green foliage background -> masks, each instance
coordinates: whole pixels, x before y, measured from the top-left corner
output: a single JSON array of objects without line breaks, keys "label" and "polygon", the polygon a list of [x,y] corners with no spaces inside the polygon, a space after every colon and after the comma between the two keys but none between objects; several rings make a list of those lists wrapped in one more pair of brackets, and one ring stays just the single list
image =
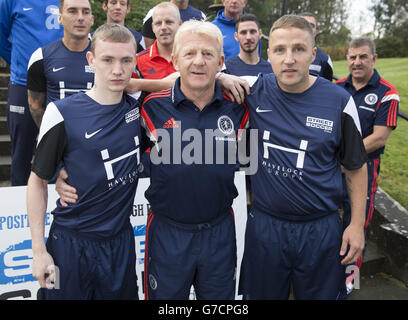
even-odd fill
[{"label": "green foliage background", "polygon": [[[333,60],[344,60],[348,43],[351,39],[351,32],[344,23],[353,7],[347,7],[347,2],[340,0],[286,0],[286,14],[296,14],[307,11],[317,15],[319,33],[317,39],[317,45],[330,55]],[[375,38],[378,53],[380,57],[408,57],[408,0],[373,0],[370,9],[375,17],[375,21],[372,32],[366,35]],[[282,0],[265,0],[261,1],[249,0],[245,10],[256,15],[260,22],[264,34],[268,36],[270,27],[282,15]],[[131,10],[126,19],[126,25],[140,32],[142,27],[143,19],[149,10],[162,0],[130,0]],[[189,0],[190,5],[203,11],[207,16],[207,21],[211,21],[215,18],[218,8],[210,9],[210,6],[222,2],[218,0]],[[94,30],[106,21],[106,15],[102,8],[102,0],[90,0],[95,18]],[[262,56],[266,58],[267,41],[262,42]]]}]

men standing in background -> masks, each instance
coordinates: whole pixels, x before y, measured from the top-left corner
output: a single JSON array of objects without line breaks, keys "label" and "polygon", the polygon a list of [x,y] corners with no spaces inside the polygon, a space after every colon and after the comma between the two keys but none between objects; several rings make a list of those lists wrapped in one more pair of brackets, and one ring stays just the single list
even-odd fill
[{"label": "men standing in background", "polygon": [[[193,19],[196,20],[206,20],[206,15],[201,11],[189,5],[189,0],[170,0],[170,2],[177,6],[179,9],[181,20],[183,22]],[[146,46],[147,47],[153,44],[154,40],[157,39],[152,27],[152,16],[154,11],[153,7],[146,15],[143,20],[143,24],[142,33],[145,40]]]},{"label": "men standing in background", "polygon": [[273,71],[270,63],[259,56],[259,45],[262,35],[262,30],[255,15],[249,14],[245,14],[240,16],[236,22],[236,31],[234,36],[240,47],[240,51],[237,56],[227,59],[225,63],[227,73],[239,76],[246,76],[244,75],[256,76],[260,73],[272,73]]},{"label": "men standing in background", "polygon": [[63,37],[63,29],[57,18],[59,13],[58,9],[59,5],[59,0],[24,0],[20,1],[8,0],[1,0],[0,5],[0,55],[10,66],[11,75],[8,90],[7,119],[9,132],[11,140],[11,182],[12,186],[26,185],[30,173],[33,150],[38,132],[38,128],[33,120],[29,110],[26,85],[27,79],[27,67],[31,54],[38,48]]},{"label": "men standing in background", "polygon": [[[125,16],[129,13],[131,9],[130,4],[130,0],[103,0],[102,5],[103,10],[106,12],[107,19],[107,23],[116,23],[125,26]],[[146,47],[143,37],[140,33],[133,29],[127,27],[129,31],[131,31],[135,38],[137,45],[137,52],[143,51]]]},{"label": "men standing in background", "polygon": [[[333,77],[333,65],[330,56],[326,53],[316,46],[317,51],[316,52],[316,57],[310,66],[309,70],[311,74],[316,76],[319,75],[331,81]],[[313,31],[314,37],[316,38],[318,32],[317,25],[317,19],[315,15],[309,12],[304,12],[298,15],[305,19],[311,24]]]},{"label": "men standing in background", "polygon": [[239,44],[234,36],[236,31],[235,24],[239,17],[244,13],[244,9],[248,1],[249,0],[222,0],[222,4],[224,5],[224,9],[218,11],[216,18],[211,22],[214,24],[220,29],[224,37],[224,42],[223,47],[225,59],[239,55],[240,49]]},{"label": "men standing in background", "polygon": [[89,38],[89,33],[94,21],[92,13],[91,5],[89,0],[64,0],[60,9],[60,13],[57,19],[64,28],[64,37],[43,47],[36,50],[31,57],[28,67],[27,76],[27,83],[29,107],[34,120],[39,128],[45,108],[49,103],[69,96],[76,92],[90,90],[94,82],[94,73],[92,68],[88,64],[86,57],[86,53],[91,50],[91,41]]},{"label": "men standing in background", "polygon": [[[397,126],[397,121],[399,102],[399,97],[397,89],[389,82],[380,76],[374,67],[377,58],[376,49],[374,41],[366,37],[359,37],[350,42],[347,54],[347,62],[350,73],[347,77],[337,81],[336,83],[348,91],[353,97],[356,104],[361,124],[363,141],[368,157],[367,165],[368,175],[368,186],[366,210],[364,230],[366,230],[374,212],[375,196],[377,188],[377,181],[380,171],[380,157],[384,152],[386,143],[391,133]],[[345,189],[345,199],[343,203],[343,220],[346,227],[350,222],[350,206],[347,193]],[[362,253],[356,264],[359,269],[361,266],[363,257]],[[351,288],[348,282],[348,287]]]}]

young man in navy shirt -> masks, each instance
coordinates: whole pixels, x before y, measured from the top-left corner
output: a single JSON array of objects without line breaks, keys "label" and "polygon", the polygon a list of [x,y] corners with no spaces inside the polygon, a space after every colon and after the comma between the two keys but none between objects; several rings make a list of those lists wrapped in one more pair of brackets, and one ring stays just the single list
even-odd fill
[{"label": "young man in navy shirt", "polygon": [[235,24],[236,29],[235,36],[235,40],[239,42],[240,50],[239,54],[226,60],[225,64],[227,73],[239,76],[251,75],[256,76],[261,73],[273,73],[272,68],[269,62],[263,59],[259,54],[259,45],[262,35],[262,30],[255,15],[249,14],[244,14],[239,17]]},{"label": "young man in navy shirt", "polygon": [[[377,57],[375,45],[374,41],[366,37],[361,37],[352,40],[349,45],[347,56],[347,60],[350,73],[349,76],[336,82],[340,86],[347,90],[353,97],[356,104],[362,129],[362,135],[365,148],[369,158],[367,162],[368,178],[368,186],[366,210],[364,230],[366,230],[374,212],[375,195],[377,188],[377,181],[380,171],[380,162],[381,156],[384,152],[386,143],[391,133],[397,126],[397,121],[399,102],[399,97],[397,89],[390,83],[379,75],[374,67]],[[345,227],[350,223],[350,210],[349,197],[345,189],[343,208],[343,216]],[[362,263],[363,255],[361,255],[356,263],[357,267],[360,268]],[[348,283],[348,289],[352,288],[350,280]],[[351,280],[357,275],[354,275],[349,279]]]},{"label": "young man in navy shirt", "polygon": [[[139,103],[124,93],[124,89],[129,81],[135,65],[136,45],[134,37],[126,28],[119,25],[105,24],[97,29],[93,36],[91,51],[87,53],[89,64],[95,71],[95,86],[86,93],[81,92],[64,99],[52,102],[47,106],[40,129],[37,148],[27,189],[27,205],[32,239],[33,259],[32,272],[42,288],[42,299],[138,299],[138,293],[135,266],[136,261],[134,235],[130,219],[138,178],[138,168],[140,161],[141,132],[139,122]],[[44,228],[47,199],[47,180],[52,177],[57,166],[62,160],[69,174],[68,182],[76,187],[78,192],[78,202],[69,206],[63,206],[59,200],[52,213],[54,217],[46,244],[44,240]]]},{"label": "young man in navy shirt", "polygon": [[[337,299],[345,285],[343,265],[356,261],[364,248],[364,216],[367,185],[366,155],[362,141],[358,116],[354,101],[350,95],[324,79],[309,74],[309,66],[315,58],[314,36],[310,24],[300,16],[288,15],[276,21],[270,31],[268,54],[274,73],[250,78],[251,88],[246,99],[250,112],[251,127],[258,130],[258,171],[252,177],[253,207],[248,216],[243,262],[241,267],[240,290],[245,299],[288,299],[292,282],[295,299]],[[344,232],[338,211],[342,196],[341,164],[345,168],[348,189],[352,200],[352,217],[350,225]],[[224,74],[219,79],[223,81],[229,76]]]},{"label": "young man in navy shirt", "polygon": [[[106,13],[107,19],[107,23],[116,23],[125,26],[125,16],[129,13],[131,9],[130,4],[130,0],[102,0],[102,8]],[[143,36],[135,30],[131,28],[127,27],[129,31],[131,31],[135,38],[137,45],[137,52],[143,51],[146,47]]]}]

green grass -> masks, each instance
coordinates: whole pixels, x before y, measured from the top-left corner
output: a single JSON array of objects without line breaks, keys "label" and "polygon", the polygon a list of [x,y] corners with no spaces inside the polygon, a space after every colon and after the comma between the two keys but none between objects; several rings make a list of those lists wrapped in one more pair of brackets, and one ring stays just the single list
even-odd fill
[{"label": "green grass", "polygon": [[[392,197],[400,203],[404,207],[408,209],[408,122],[399,116],[397,127],[392,133],[388,140],[385,151],[381,161],[381,168],[379,180],[379,186]],[[375,67],[382,77],[393,84],[397,88],[400,98],[400,110],[408,115],[408,58],[388,58],[386,59],[378,59],[375,65]],[[347,61],[334,61],[334,72],[340,79],[348,75]]]}]

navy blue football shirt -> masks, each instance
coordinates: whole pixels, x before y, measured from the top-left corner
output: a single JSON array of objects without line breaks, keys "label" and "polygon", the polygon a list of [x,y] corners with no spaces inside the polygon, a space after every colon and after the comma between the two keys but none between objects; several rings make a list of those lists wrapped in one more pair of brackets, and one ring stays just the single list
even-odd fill
[{"label": "navy blue football shirt", "polygon": [[30,59],[28,67],[27,89],[39,92],[46,92],[46,105],[56,100],[62,99],[80,91],[86,91],[92,88],[94,81],[94,71],[88,64],[86,57],[86,52],[91,50],[91,41],[85,50],[80,52],[75,52],[70,50],[63,44],[62,40],[58,40],[42,48],[37,49],[33,54]]},{"label": "navy blue football shirt", "polygon": [[260,61],[255,65],[251,65],[247,64],[238,57],[240,56],[236,56],[230,58],[225,61],[226,72],[233,75],[240,76],[256,76],[262,73],[273,73],[271,65],[269,62],[260,57]]},{"label": "navy blue football shirt", "polygon": [[258,130],[258,171],[252,178],[253,202],[256,208],[266,213],[288,220],[311,220],[337,211],[342,197],[342,188],[341,165],[350,170],[360,168],[365,162],[367,158],[361,136],[359,120],[354,101],[348,93],[320,76],[309,89],[299,94],[287,93],[280,89],[274,74],[266,74],[254,79],[256,82],[252,84],[251,93],[246,99],[250,113],[251,128]]},{"label": "navy blue football shirt", "polygon": [[61,100],[55,101],[47,106],[41,125],[37,148],[32,169],[40,178],[47,180],[53,176],[59,162],[62,161],[69,175],[67,183],[77,189],[78,199],[76,203],[63,208],[57,200],[57,207],[52,212],[55,224],[83,233],[91,233],[97,237],[108,237],[114,235],[128,223],[132,209],[139,173],[141,132],[139,118],[139,103],[128,95],[124,95],[120,103],[113,105],[101,105],[82,92]]},{"label": "navy blue football shirt", "polygon": [[330,56],[320,49],[321,48],[316,47],[317,50],[315,59],[310,66],[309,71],[310,74],[323,77],[330,81],[332,81],[333,75],[333,64],[331,60]]},{"label": "navy blue football shirt", "polygon": [[[237,104],[227,99],[223,94],[220,87],[216,85],[215,94],[212,100],[202,111],[186,98],[180,89],[180,79],[178,79],[174,87],[148,96],[145,100],[142,107],[142,124],[146,129],[155,145],[151,147],[151,160],[150,175],[151,183],[145,195],[151,206],[153,212],[157,215],[161,215],[180,223],[191,224],[197,224],[210,222],[229,212],[234,198],[238,195],[234,182],[234,173],[239,167],[236,157],[236,143],[241,131],[246,125],[248,117],[248,111],[245,106]],[[161,161],[154,161],[154,153],[157,148],[161,148],[156,157],[161,157]]]}]

